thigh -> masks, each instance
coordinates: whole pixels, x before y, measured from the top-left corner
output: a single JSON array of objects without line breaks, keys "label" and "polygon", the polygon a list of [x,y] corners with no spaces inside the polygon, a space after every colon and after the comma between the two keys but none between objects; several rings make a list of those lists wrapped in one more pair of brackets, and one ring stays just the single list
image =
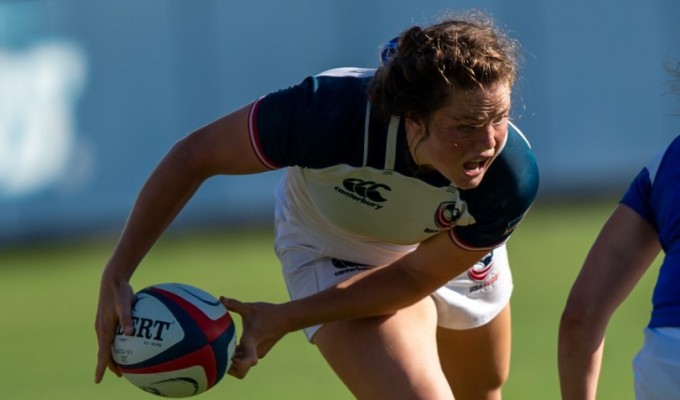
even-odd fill
[{"label": "thigh", "polygon": [[331,367],[353,394],[359,399],[377,400],[382,399],[453,399],[448,383],[440,367],[436,345],[436,312],[432,299],[428,297],[418,303],[387,316],[348,321],[340,321],[326,324],[316,333],[313,340]]},{"label": "thigh", "polygon": [[510,308],[509,303],[494,319],[485,325],[467,330],[457,330],[438,328],[437,333],[438,350],[442,369],[457,399],[501,399],[501,388],[507,379],[509,372],[511,341],[511,327]]}]

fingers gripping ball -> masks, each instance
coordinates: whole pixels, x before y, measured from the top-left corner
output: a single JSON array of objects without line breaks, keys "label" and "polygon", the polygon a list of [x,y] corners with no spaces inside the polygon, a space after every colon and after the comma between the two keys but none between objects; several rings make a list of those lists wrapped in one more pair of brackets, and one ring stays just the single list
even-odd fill
[{"label": "fingers gripping ball", "polygon": [[134,334],[127,337],[118,325],[112,349],[112,357],[127,380],[145,391],[164,397],[186,397],[196,395],[213,387],[222,379],[229,367],[235,348],[235,325],[228,311],[215,297],[200,289],[185,284],[169,283],[150,286],[138,292],[132,310]]}]

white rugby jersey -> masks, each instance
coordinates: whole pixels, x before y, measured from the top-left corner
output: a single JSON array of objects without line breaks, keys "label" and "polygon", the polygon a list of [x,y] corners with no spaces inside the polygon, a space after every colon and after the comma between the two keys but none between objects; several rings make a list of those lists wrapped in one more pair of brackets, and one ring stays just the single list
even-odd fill
[{"label": "white rugby jersey", "polygon": [[369,251],[376,246],[400,252],[408,251],[427,238],[444,230],[450,231],[452,239],[463,248],[490,249],[504,242],[530,206],[536,194],[538,183],[538,170],[528,142],[514,125],[510,124],[507,140],[478,187],[461,191],[439,173],[419,171],[408,149],[403,118],[398,116],[387,118],[371,109],[365,90],[375,70],[342,68],[308,78],[298,85],[260,98],[252,107],[250,119],[251,142],[261,162],[271,168],[288,168],[277,196],[313,234],[343,248]]}]

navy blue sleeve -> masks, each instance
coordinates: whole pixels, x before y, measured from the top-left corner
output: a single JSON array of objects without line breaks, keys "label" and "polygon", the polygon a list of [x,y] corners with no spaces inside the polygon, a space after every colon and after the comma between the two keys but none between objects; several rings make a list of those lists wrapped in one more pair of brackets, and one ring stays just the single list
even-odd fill
[{"label": "navy blue sleeve", "polygon": [[340,163],[348,163],[361,159],[363,148],[363,125],[366,103],[365,80],[361,79],[320,76],[307,78],[296,86],[267,95],[258,102],[251,131],[259,151],[274,165],[279,167],[288,166],[298,166],[314,168],[320,168]]}]

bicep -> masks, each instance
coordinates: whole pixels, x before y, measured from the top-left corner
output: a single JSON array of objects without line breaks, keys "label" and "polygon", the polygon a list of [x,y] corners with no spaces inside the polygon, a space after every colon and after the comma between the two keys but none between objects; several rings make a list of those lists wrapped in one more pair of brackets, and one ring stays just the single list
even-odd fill
[{"label": "bicep", "polygon": [[261,163],[255,152],[251,143],[249,121],[251,105],[247,105],[208,124],[196,130],[180,141],[175,147],[184,154],[190,167],[205,176],[221,174],[248,174],[271,170]]}]

